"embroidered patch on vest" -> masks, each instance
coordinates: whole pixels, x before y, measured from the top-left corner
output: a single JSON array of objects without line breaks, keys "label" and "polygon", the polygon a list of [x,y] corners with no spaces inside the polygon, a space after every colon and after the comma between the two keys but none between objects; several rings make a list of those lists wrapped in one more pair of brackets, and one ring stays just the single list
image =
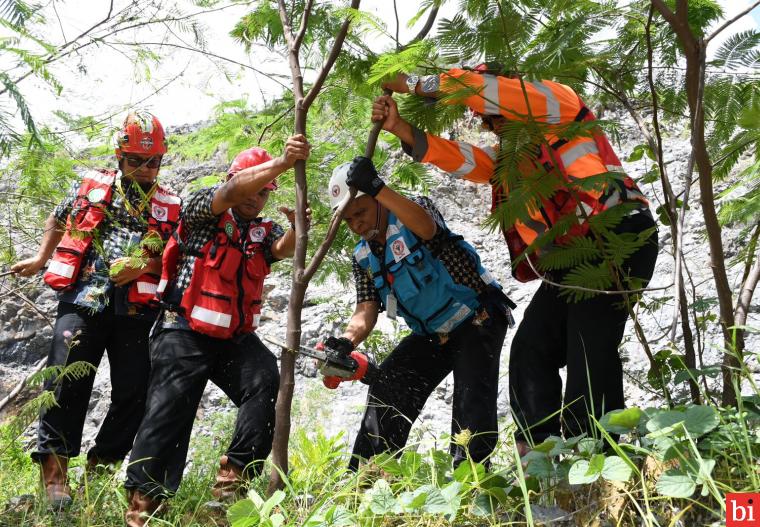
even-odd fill
[{"label": "embroidered patch on vest", "polygon": [[225,222],[224,230],[228,237],[232,237],[234,233],[234,227],[231,222],[227,222],[226,224]]},{"label": "embroidered patch on vest", "polygon": [[88,200],[92,203],[96,203],[100,202],[104,198],[106,194],[106,190],[101,188],[94,188],[88,192],[87,196]]},{"label": "embroidered patch on vest", "polygon": [[399,238],[392,242],[391,246],[391,250],[393,254],[395,262],[397,263],[404,258],[410,254],[410,252],[403,238]]},{"label": "embroidered patch on vest", "polygon": [[266,229],[261,226],[255,228],[250,230],[250,241],[254,243],[258,243],[263,242],[266,234]]},{"label": "embroidered patch on vest", "polygon": [[168,208],[160,206],[156,204],[152,204],[152,216],[158,221],[163,222],[167,221],[168,215]]}]

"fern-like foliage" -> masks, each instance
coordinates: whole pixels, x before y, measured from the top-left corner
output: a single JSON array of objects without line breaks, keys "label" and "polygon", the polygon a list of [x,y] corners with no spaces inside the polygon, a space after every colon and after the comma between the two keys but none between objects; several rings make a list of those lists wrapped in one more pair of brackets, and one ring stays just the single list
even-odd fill
[{"label": "fern-like foliage", "polygon": [[0,17],[13,25],[22,27],[34,13],[34,8],[27,3],[21,0],[0,0]]}]

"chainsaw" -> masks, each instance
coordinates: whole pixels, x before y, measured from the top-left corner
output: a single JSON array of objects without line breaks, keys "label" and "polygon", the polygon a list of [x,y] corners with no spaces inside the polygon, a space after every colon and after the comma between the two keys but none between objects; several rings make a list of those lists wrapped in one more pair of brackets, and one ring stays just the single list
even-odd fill
[{"label": "chainsaw", "polygon": [[358,380],[365,384],[370,385],[377,379],[378,367],[364,354],[355,350],[348,354],[335,350],[320,343],[314,348],[302,345],[296,350],[290,350],[286,343],[269,336],[262,336],[266,341],[285,350],[294,351],[300,354],[321,361],[320,373],[324,376],[323,383],[328,389],[334,389],[338,387],[340,382]]}]

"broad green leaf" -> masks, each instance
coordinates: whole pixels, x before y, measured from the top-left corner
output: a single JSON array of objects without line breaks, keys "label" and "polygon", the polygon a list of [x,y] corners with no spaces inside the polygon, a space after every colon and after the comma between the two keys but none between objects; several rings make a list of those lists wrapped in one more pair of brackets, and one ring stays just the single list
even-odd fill
[{"label": "broad green leaf", "polygon": [[[484,466],[479,463],[472,464],[465,460],[464,462],[460,463],[454,472],[453,476],[456,481],[462,482],[475,480],[480,481],[485,475],[486,471]],[[474,474],[472,473],[474,468]]]},{"label": "broad green leaf", "polygon": [[598,479],[601,472],[589,473],[590,464],[588,460],[582,459],[577,461],[572,465],[568,474],[568,480],[570,484],[575,485],[588,484],[592,483]]},{"label": "broad green leaf", "polygon": [[259,513],[262,518],[267,518],[274,507],[278,505],[282,502],[286,495],[283,491],[277,490],[272,496],[267,499],[265,503],[260,507]]},{"label": "broad green leaf", "polygon": [[646,428],[651,434],[662,431],[666,429],[670,430],[675,425],[684,421],[686,416],[683,412],[672,410],[662,410],[650,416],[650,418],[646,424]]},{"label": "broad green leaf", "polygon": [[616,434],[624,434],[629,432],[637,427],[641,419],[642,413],[639,408],[634,407],[623,410],[615,410],[603,415],[599,422],[606,431]]},{"label": "broad green leaf", "polygon": [[433,487],[432,485],[424,485],[412,491],[408,491],[401,494],[398,499],[404,510],[409,512],[414,511],[422,507],[426,502],[429,493]]},{"label": "broad green leaf", "polygon": [[661,475],[656,484],[656,489],[659,494],[670,497],[679,498],[686,498],[691,496],[694,492],[696,488],[695,482],[691,476],[678,470],[670,470]]},{"label": "broad green leaf", "polygon": [[230,506],[226,513],[228,521],[230,522],[232,527],[250,527],[259,524],[259,515],[258,510],[253,502],[249,499],[243,499]]},{"label": "broad green leaf", "polygon": [[278,527],[282,526],[285,520],[285,517],[280,513],[276,513],[270,517],[269,518],[269,522],[271,525],[271,527]]},{"label": "broad green leaf", "polygon": [[602,470],[602,477],[609,481],[619,481],[623,482],[628,481],[632,473],[631,467],[621,458],[617,456],[609,456],[604,460],[604,464]]},{"label": "broad green leaf", "polygon": [[455,480],[445,487],[441,489],[441,494],[447,502],[449,507],[449,512],[445,514],[446,518],[452,523],[455,518],[461,504],[462,496],[461,498],[462,484]]},{"label": "broad green leaf", "polygon": [[389,484],[385,480],[381,479],[376,481],[372,488],[368,493],[370,496],[369,509],[376,515],[383,516],[389,514],[393,514],[401,512],[401,508],[394,496]]},{"label": "broad green leaf", "polygon": [[440,488],[432,487],[427,493],[427,497],[422,510],[429,514],[445,514],[450,512],[450,507],[448,502],[441,492]]},{"label": "broad green leaf", "polygon": [[632,407],[622,410],[615,411],[608,413],[610,422],[611,425],[623,427],[631,429],[635,428],[641,420],[642,412],[638,407]]},{"label": "broad green leaf", "polygon": [[589,466],[588,473],[589,475],[596,474],[601,474],[604,463],[605,456],[602,454],[595,454],[589,461]]},{"label": "broad green leaf", "polygon": [[508,498],[507,489],[509,488],[505,487],[494,487],[487,489],[487,493],[492,496],[500,503],[505,504]]},{"label": "broad green leaf", "polygon": [[578,442],[577,446],[578,450],[581,455],[590,455],[594,453],[597,447],[597,442],[595,439],[587,437]]},{"label": "broad green leaf", "polygon": [[547,454],[553,450],[557,444],[561,439],[554,437],[550,437],[545,440],[540,444],[534,446],[532,450],[535,451]]},{"label": "broad green leaf", "polygon": [[545,454],[540,454],[532,458],[531,458],[525,470],[525,473],[536,478],[548,478],[552,476],[554,472],[553,465],[550,458]]},{"label": "broad green leaf", "polygon": [[720,419],[716,410],[710,406],[691,406],[686,409],[685,416],[685,426],[688,432],[693,436],[697,437],[705,434],[716,428],[720,424]]},{"label": "broad green leaf", "polygon": [[498,505],[498,500],[488,493],[481,493],[475,498],[470,507],[470,513],[475,516],[482,517],[491,516]]},{"label": "broad green leaf", "polygon": [[399,465],[403,474],[408,477],[413,477],[423,464],[423,458],[420,453],[409,451],[404,452],[399,460]]}]

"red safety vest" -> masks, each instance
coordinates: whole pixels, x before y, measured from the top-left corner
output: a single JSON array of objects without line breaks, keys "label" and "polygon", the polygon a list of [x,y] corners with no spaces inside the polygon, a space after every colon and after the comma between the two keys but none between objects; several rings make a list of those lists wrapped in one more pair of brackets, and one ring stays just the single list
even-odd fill
[{"label": "red safety vest", "polygon": [[[570,227],[567,233],[554,239],[553,245],[561,245],[572,237],[586,235],[590,229],[586,219],[623,202],[639,201],[646,205],[647,201],[634,182],[625,172],[619,159],[615,153],[606,136],[599,128],[592,132],[593,141],[583,142],[576,147],[559,154],[558,150],[569,142],[561,139],[549,145],[541,145],[540,153],[534,161],[548,171],[558,172],[568,184],[583,178],[570,176],[565,166],[565,159],[571,160],[587,153],[598,154],[608,171],[621,173],[622,178],[608,184],[604,191],[578,189],[571,191],[560,189],[550,198],[541,200],[542,206],[525,222],[520,221],[503,230],[512,262],[516,261],[528,247],[530,243],[554,225],[559,219],[568,215],[576,215],[579,221]],[[537,278],[536,274],[526,260],[522,260],[513,269],[514,278],[522,282],[528,282]],[[493,184],[492,189],[492,211],[506,199],[506,193],[504,187]],[[594,121],[596,116],[581,102],[581,110],[576,117],[575,121]],[[537,253],[533,252],[528,256],[535,269],[538,260]]]},{"label": "red safety vest", "polygon": [[[118,171],[111,170],[91,170],[84,175],[67,221],[65,234],[56,249],[43,278],[50,287],[56,290],[67,290],[73,288],[79,279],[82,262],[92,244],[94,231],[105,218],[106,211],[112,200],[114,183]],[[148,232],[160,236],[162,240],[167,240],[176,226],[179,219],[181,201],[179,197],[162,187],[158,187],[150,200],[150,213],[148,221]],[[129,287],[127,298],[130,303],[147,305],[154,301],[159,276],[145,272],[132,282]]]},{"label": "red safety vest", "polygon": [[[264,241],[274,225],[270,219],[251,225],[243,238],[230,211],[220,216],[214,237],[205,244],[196,255],[190,282],[182,296],[179,307],[192,330],[220,339],[228,339],[234,336],[254,331],[259,323],[264,278],[271,272],[264,256]],[[160,298],[169,282],[175,279],[180,253],[188,253],[185,243],[185,224],[181,223],[167,244],[163,256],[162,274],[157,293]]]}]

